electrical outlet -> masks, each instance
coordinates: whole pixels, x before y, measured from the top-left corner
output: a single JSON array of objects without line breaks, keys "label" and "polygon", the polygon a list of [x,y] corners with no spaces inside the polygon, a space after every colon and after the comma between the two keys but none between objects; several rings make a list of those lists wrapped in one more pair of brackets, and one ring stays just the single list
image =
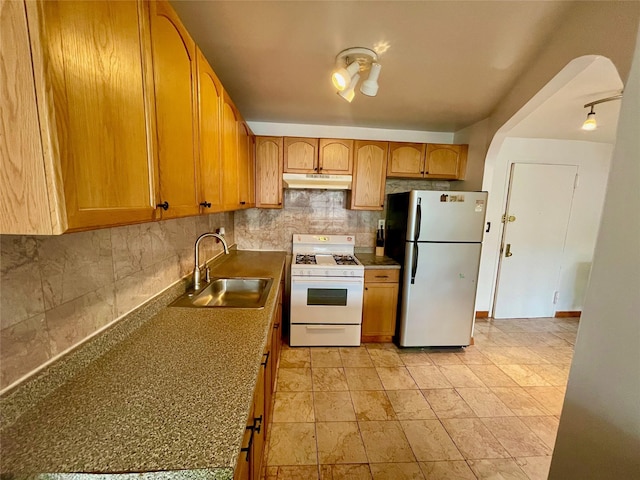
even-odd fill
[{"label": "electrical outlet", "polygon": [[384,230],[385,228],[385,220],[383,219],[379,219],[378,222],[378,229],[380,229]]}]

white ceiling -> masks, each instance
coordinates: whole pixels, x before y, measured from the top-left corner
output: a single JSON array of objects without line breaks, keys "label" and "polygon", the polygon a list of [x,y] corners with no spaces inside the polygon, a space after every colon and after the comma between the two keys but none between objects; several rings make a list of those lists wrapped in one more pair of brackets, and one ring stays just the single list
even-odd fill
[{"label": "white ceiling", "polygon": [[[507,93],[565,15],[570,14],[572,2],[558,1],[210,1],[172,0],[173,5],[247,121],[352,126],[439,132],[454,132],[489,116],[499,100]],[[380,88],[377,97],[367,97],[358,92],[351,105],[335,94],[330,79],[336,56],[343,49],[356,46],[374,48],[385,44],[389,48],[379,56],[383,68],[379,80]],[[580,117],[586,116],[581,105],[593,99],[588,88],[598,93],[611,88],[595,84],[588,86],[569,102],[572,109],[578,100]],[[565,104],[556,103],[556,109],[565,108]]]}]

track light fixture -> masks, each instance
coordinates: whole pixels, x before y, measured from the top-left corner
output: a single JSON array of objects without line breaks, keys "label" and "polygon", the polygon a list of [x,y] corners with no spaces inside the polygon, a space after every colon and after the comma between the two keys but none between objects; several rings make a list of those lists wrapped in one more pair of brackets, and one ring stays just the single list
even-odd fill
[{"label": "track light fixture", "polygon": [[592,131],[597,128],[597,124],[595,116],[594,105],[611,101],[621,99],[623,95],[622,93],[616,95],[598,100],[585,104],[584,108],[590,107],[590,111],[587,115],[587,118],[584,122],[581,128],[586,131]]},{"label": "track light fixture", "polygon": [[360,78],[360,73],[370,70],[368,78],[361,84],[360,91],[367,96],[376,96],[378,89],[378,85],[377,81],[382,67],[378,62],[377,54],[371,49],[358,47],[344,50],[337,55],[336,60],[336,68],[332,74],[332,82],[341,97],[351,103],[355,95],[355,88]]}]

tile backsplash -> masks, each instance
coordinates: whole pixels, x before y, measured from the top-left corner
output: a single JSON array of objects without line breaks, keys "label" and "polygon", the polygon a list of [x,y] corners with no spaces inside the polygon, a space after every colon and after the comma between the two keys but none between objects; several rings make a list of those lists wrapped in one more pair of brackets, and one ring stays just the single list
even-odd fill
[{"label": "tile backsplash", "polygon": [[[0,236],[0,389],[9,385],[143,303],[193,270],[193,246],[198,234],[225,226],[228,241],[234,244],[234,213],[230,212],[75,233],[58,236]],[[222,249],[221,244],[211,241],[201,243],[201,259],[209,258]]]}]

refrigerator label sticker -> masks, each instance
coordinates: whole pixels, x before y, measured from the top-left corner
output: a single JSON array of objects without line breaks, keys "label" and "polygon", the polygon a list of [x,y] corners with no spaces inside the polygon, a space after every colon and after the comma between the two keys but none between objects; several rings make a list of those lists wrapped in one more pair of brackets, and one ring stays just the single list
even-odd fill
[{"label": "refrigerator label sticker", "polygon": [[484,200],[476,200],[475,211],[476,212],[482,212],[484,208]]},{"label": "refrigerator label sticker", "polygon": [[[456,203],[465,201],[465,196],[463,195],[448,195],[448,202],[456,202]],[[441,196],[441,200],[442,202],[442,198]]]}]

